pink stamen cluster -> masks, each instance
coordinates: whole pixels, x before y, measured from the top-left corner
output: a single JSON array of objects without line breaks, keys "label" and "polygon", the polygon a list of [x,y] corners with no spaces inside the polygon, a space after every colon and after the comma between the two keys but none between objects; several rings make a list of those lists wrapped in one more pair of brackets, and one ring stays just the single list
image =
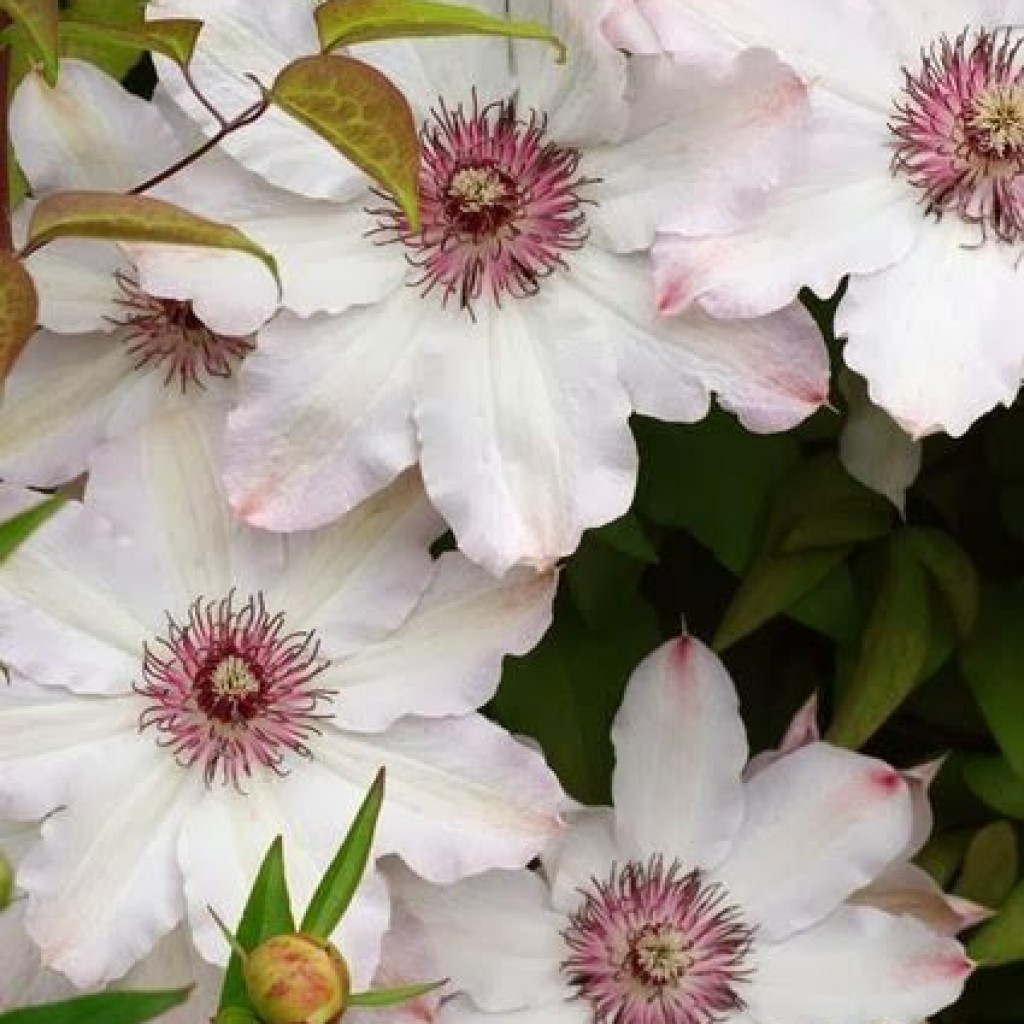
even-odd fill
[{"label": "pink stamen cluster", "polygon": [[580,156],[576,150],[557,146],[546,138],[546,119],[532,112],[527,120],[520,118],[513,99],[479,107],[474,96],[471,112],[442,106],[422,132],[422,161],[419,179],[422,228],[414,233],[400,210],[391,206],[371,211],[381,222],[374,232],[384,242],[401,242],[408,248],[407,257],[419,273],[410,283],[425,295],[437,290],[446,305],[453,299],[472,314],[473,304],[485,296],[500,304],[503,296],[523,297],[537,293],[542,280],[566,265],[564,255],[583,246],[588,235],[580,190],[589,182],[579,175]]},{"label": "pink stamen cluster", "polygon": [[124,340],[128,356],[134,360],[134,368],[139,370],[157,367],[165,367],[164,385],[169,385],[176,379],[183,393],[191,386],[204,388],[209,378],[229,378],[241,359],[255,347],[252,338],[220,335],[213,332],[197,317],[190,302],[152,296],[140,289],[136,282],[122,273],[117,273],[117,280],[122,296],[117,302],[124,309],[124,315],[110,322],[125,329]]},{"label": "pink stamen cluster", "polygon": [[685,872],[677,861],[667,868],[658,856],[647,863],[633,862],[613,869],[607,881],[593,882],[563,935],[570,952],[562,966],[567,979],[592,1006],[596,1020],[613,1024],[712,1024],[744,1009],[738,990],[750,974],[749,957],[752,929],[745,925],[721,885],[709,882],[700,870]]},{"label": "pink stamen cluster", "polygon": [[894,170],[901,172],[922,192],[929,213],[939,217],[950,212],[981,228],[983,239],[992,236],[1011,244],[1024,240],[1024,69],[1021,58],[1022,41],[1011,29],[965,31],[953,41],[944,36],[922,54],[922,68],[915,74],[905,69],[905,89],[890,125],[895,137]]},{"label": "pink stamen cluster", "polygon": [[319,643],[312,632],[286,632],[283,614],[270,615],[260,594],[236,606],[233,594],[218,602],[197,599],[189,609],[187,622],[181,626],[168,615],[168,635],[145,648],[142,673],[144,680],[135,691],[153,702],[141,715],[140,728],[154,727],[160,734],[158,743],[171,749],[182,766],[200,765],[208,785],[217,780],[239,787],[258,765],[283,775],[286,757],[291,753],[308,756],[307,738],[318,731],[315,722],[332,716],[316,711],[321,702],[331,699],[332,691],[310,685],[329,663],[319,655]]}]

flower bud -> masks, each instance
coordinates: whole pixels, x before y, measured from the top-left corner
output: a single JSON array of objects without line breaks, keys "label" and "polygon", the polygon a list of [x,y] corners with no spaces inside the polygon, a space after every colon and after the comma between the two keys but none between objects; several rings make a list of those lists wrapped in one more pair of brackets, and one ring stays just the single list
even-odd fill
[{"label": "flower bud", "polygon": [[332,945],[313,936],[299,933],[277,936],[266,941],[249,954],[243,965],[243,973],[251,1003],[265,1024],[335,1024],[345,1010],[350,990],[350,978],[346,962]]}]

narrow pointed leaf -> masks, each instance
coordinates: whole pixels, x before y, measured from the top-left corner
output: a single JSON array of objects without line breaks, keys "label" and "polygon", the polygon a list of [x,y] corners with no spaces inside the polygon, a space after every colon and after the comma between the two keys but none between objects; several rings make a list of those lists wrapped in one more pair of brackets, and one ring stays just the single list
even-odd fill
[{"label": "narrow pointed leaf", "polygon": [[12,20],[24,30],[35,55],[42,65],[46,81],[52,86],[56,84],[58,73],[58,21],[59,13],[58,0],[0,0],[0,10],[4,11]]},{"label": "narrow pointed leaf", "polygon": [[[268,849],[251,890],[235,936],[243,948],[250,951],[266,940],[277,935],[295,932],[295,927],[287,885],[282,841],[279,836]],[[234,952],[230,959],[220,998],[219,1012],[232,1007],[251,1008],[242,973],[241,957]]]},{"label": "narrow pointed leaf", "polygon": [[828,737],[831,742],[854,748],[866,742],[899,706],[921,679],[929,655],[932,638],[929,581],[925,571],[899,537],[889,544],[886,569],[865,630],[856,664],[839,697],[838,706]]},{"label": "narrow pointed leaf", "polygon": [[1006,759],[998,755],[968,754],[962,757],[962,767],[964,780],[975,795],[999,814],[1024,821],[1024,779],[1014,771]]},{"label": "narrow pointed leaf", "polygon": [[61,496],[46,497],[40,493],[40,503],[10,519],[0,524],[0,563],[7,557],[37,529],[41,526],[65,504],[65,499]]},{"label": "narrow pointed leaf", "polygon": [[327,51],[346,45],[393,38],[468,35],[502,36],[536,40],[550,44],[557,49],[559,63],[565,60],[565,47],[546,25],[533,21],[514,21],[495,17],[473,8],[421,0],[329,0],[316,10],[316,20],[322,48]]},{"label": "narrow pointed leaf", "polygon": [[339,850],[313,895],[301,923],[301,931],[328,940],[350,904],[364,873],[370,856],[373,839],[384,796],[384,769],[378,773],[355,817]]},{"label": "narrow pointed leaf", "polygon": [[38,203],[31,218],[26,253],[60,238],[73,237],[126,242],[175,244],[238,251],[260,260],[279,281],[277,267],[273,256],[246,235],[232,226],[209,220],[165,201],[142,195],[121,195],[105,192],[69,191],[48,196]]},{"label": "narrow pointed leaf", "polygon": [[916,527],[905,531],[907,543],[927,572],[933,584],[949,611],[960,639],[966,639],[973,631],[978,614],[980,599],[980,584],[977,570],[967,553],[947,534],[940,530],[930,528]]},{"label": "narrow pointed leaf", "polygon": [[269,99],[300,122],[324,138],[342,154],[391,193],[403,210],[414,231],[419,227],[418,177],[420,162],[419,140],[412,111],[402,92],[382,73],[361,61],[338,55],[322,55],[298,59],[283,69],[267,94]]},{"label": "narrow pointed leaf", "polygon": [[408,985],[384,989],[349,994],[348,1007],[384,1008],[411,1000],[436,990],[446,984],[446,980]]},{"label": "narrow pointed leaf", "polygon": [[1013,887],[1018,875],[1018,843],[1014,828],[1007,821],[996,821],[980,829],[974,834],[967,849],[961,873],[954,890],[955,895],[993,909],[1003,904]]},{"label": "narrow pointed leaf", "polygon": [[8,253],[0,253],[0,382],[5,377],[31,337],[36,328],[38,312],[38,297],[33,281],[20,260]]},{"label": "narrow pointed leaf", "polygon": [[10,904],[13,895],[14,887],[14,874],[13,869],[8,859],[0,851],[0,912],[6,909]]},{"label": "narrow pointed leaf", "polygon": [[981,927],[967,945],[968,954],[983,967],[994,967],[1024,960],[1024,881],[1019,881],[1000,909],[998,915]]},{"label": "narrow pointed leaf", "polygon": [[69,44],[90,44],[136,51],[151,51],[166,56],[183,68],[190,63],[203,23],[193,19],[168,19],[146,22],[136,26],[121,26],[64,19],[60,24],[60,38],[62,49]]},{"label": "narrow pointed leaf", "polygon": [[171,991],[132,991],[110,992],[84,996],[62,1002],[41,1005],[0,1013],[0,1024],[138,1024],[156,1018],[187,1001],[191,991],[190,987]]}]

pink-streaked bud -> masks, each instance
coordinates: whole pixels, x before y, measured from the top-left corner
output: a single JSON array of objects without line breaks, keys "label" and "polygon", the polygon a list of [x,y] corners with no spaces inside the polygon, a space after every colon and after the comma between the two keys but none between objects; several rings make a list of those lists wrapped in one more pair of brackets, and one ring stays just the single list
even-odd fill
[{"label": "pink-streaked bud", "polygon": [[335,1024],[341,1017],[347,1005],[350,991],[350,979],[347,963],[330,943],[309,935],[299,933],[273,937],[249,953],[242,967],[250,1000],[264,1024]]}]

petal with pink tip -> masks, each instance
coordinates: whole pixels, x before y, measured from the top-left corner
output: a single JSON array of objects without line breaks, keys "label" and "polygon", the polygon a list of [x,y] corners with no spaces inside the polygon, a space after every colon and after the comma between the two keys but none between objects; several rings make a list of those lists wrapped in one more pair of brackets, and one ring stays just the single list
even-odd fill
[{"label": "petal with pink tip", "polygon": [[819,924],[778,944],[758,945],[756,969],[742,992],[751,1016],[761,1024],[818,1024],[825,1019],[832,1024],[870,1024],[883,1020],[892,1024],[914,1024],[956,1001],[972,968],[960,944],[935,932],[910,917],[897,917],[865,907],[842,907]]},{"label": "petal with pink tip", "polygon": [[732,850],[716,872],[759,935],[772,942],[820,921],[852,892],[872,882],[904,848],[910,834],[912,816],[908,788],[898,772],[879,761],[819,742],[785,756],[745,783],[746,814]]},{"label": "petal with pink tip", "polygon": [[658,854],[670,862],[676,858],[688,867],[709,868],[719,863],[729,850],[744,814],[744,797],[740,779],[748,748],[733,683],[719,659],[699,641],[685,636],[660,647],[635,669],[611,732],[617,758],[613,784],[617,834],[620,845],[639,860]]}]

